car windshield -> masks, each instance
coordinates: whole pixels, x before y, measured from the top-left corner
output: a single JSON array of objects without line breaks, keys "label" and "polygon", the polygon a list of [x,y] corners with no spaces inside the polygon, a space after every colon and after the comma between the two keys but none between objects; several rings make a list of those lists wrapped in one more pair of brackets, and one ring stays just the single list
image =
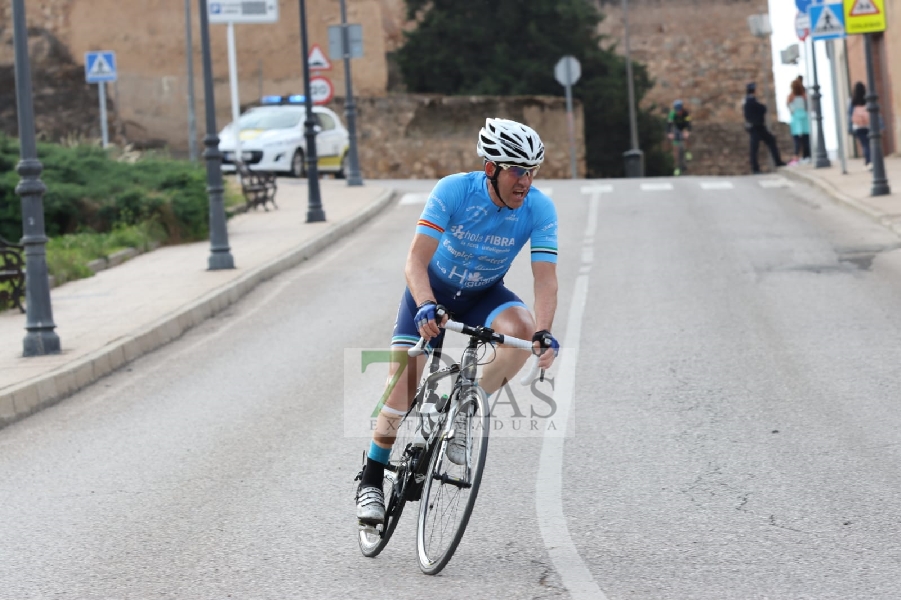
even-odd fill
[{"label": "car windshield", "polygon": [[304,116],[304,110],[299,108],[287,107],[283,108],[277,108],[257,109],[247,112],[239,118],[239,125],[241,130],[252,129],[268,130],[273,129],[284,129],[294,127],[298,125]]}]

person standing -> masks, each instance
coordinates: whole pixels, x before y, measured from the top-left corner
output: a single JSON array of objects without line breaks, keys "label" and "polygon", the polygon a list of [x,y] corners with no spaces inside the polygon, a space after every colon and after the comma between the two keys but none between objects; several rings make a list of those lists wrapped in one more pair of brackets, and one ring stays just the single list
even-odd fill
[{"label": "person standing", "polygon": [[857,82],[854,86],[851,101],[848,110],[848,120],[849,134],[852,134],[859,143],[863,154],[865,167],[869,167],[870,163],[870,146],[869,142],[870,122],[870,116],[867,110],[866,103],[866,86],[861,82]]},{"label": "person standing", "polygon": [[786,166],[786,162],[782,162],[775,138],[765,125],[765,118],[767,107],[759,102],[755,97],[756,89],[756,84],[752,82],[746,85],[746,95],[743,109],[746,129],[749,133],[750,151],[750,163],[753,174],[761,173],[757,156],[760,142],[763,141],[769,150],[777,167]]},{"label": "person standing", "polygon": [[791,116],[790,126],[794,144],[794,158],[788,165],[810,162],[810,135],[809,114],[807,110],[807,100],[806,91],[800,78],[791,81],[791,93],[788,98],[787,103]]}]

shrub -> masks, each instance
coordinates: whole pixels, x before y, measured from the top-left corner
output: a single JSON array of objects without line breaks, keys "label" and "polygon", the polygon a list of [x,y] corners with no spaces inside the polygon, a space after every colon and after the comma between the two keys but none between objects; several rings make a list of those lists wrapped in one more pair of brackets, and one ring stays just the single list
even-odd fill
[{"label": "shrub", "polygon": [[[198,164],[156,156],[140,159],[133,163],[115,160],[110,151],[91,145],[64,146],[39,142],[38,157],[44,167],[40,177],[47,187],[43,200],[46,235],[51,238],[79,232],[109,233],[118,225],[128,226],[154,219],[165,227],[167,243],[203,240],[208,234],[208,205],[205,169]],[[0,134],[0,235],[14,241],[22,238],[21,200],[14,190],[20,179],[15,167],[18,162],[18,147],[12,139]]]}]

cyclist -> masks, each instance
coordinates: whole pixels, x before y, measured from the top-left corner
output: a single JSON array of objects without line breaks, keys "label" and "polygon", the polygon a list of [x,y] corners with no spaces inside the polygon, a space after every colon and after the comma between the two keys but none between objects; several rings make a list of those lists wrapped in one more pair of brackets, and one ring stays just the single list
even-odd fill
[{"label": "cyclist", "polygon": [[[392,350],[405,352],[423,336],[433,349],[440,348],[445,334],[436,320],[436,306],[443,305],[456,320],[475,325],[485,325],[502,334],[533,340],[541,369],[551,367],[560,345],[550,332],[557,305],[557,215],[552,201],[531,184],[544,159],[544,146],[535,130],[515,121],[489,118],[479,133],[477,152],[484,162],[482,170],[443,177],[433,189],[419,218],[405,264],[406,288],[401,299],[391,343]],[[412,402],[426,360],[422,357],[410,361],[408,370],[391,391],[378,416],[356,496],[358,522],[373,525],[384,522],[383,477],[398,426]],[[527,360],[530,353],[500,346],[494,360],[485,366],[479,385],[483,394],[491,395],[514,377]],[[504,277],[525,241],[530,240],[535,303],[533,316],[521,299],[504,285]],[[465,436],[453,437],[447,451],[449,461],[464,464]],[[392,365],[392,377],[400,366]]]},{"label": "cyclist", "polygon": [[673,143],[673,152],[675,168],[674,175],[678,176],[681,174],[682,166],[679,156],[679,145],[683,144],[685,160],[690,161],[692,157],[687,144],[691,131],[691,118],[689,112],[684,106],[683,101],[678,99],[673,102],[673,107],[669,113],[667,119],[667,136]]}]

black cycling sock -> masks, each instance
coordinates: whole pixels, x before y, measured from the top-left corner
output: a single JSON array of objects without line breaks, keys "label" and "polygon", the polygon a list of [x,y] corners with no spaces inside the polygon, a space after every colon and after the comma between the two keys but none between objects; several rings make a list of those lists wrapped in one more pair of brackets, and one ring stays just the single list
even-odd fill
[{"label": "black cycling sock", "polygon": [[367,458],[366,468],[364,469],[361,481],[361,486],[370,486],[381,487],[383,482],[385,466],[383,463],[378,462],[371,458]]}]

